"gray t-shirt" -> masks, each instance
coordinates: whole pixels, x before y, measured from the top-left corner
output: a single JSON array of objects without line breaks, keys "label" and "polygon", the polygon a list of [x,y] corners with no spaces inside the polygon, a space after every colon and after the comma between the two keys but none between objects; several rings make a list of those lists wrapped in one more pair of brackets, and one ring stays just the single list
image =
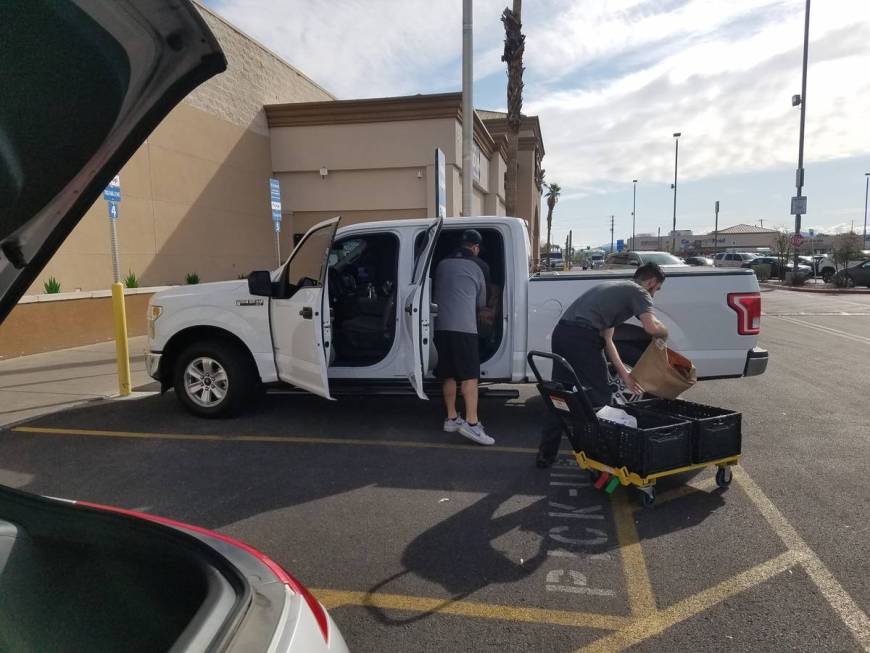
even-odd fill
[{"label": "gray t-shirt", "polygon": [[442,260],[436,268],[434,280],[434,301],[438,307],[438,313],[435,323],[435,329],[439,331],[450,331],[477,334],[477,310],[486,305],[486,279],[483,268],[478,260],[469,252],[458,250],[450,256]]},{"label": "gray t-shirt", "polygon": [[592,287],[571,304],[561,318],[599,331],[620,325],[633,316],[638,317],[642,314],[651,311],[653,304],[652,298],[648,291],[633,281],[606,281]]}]

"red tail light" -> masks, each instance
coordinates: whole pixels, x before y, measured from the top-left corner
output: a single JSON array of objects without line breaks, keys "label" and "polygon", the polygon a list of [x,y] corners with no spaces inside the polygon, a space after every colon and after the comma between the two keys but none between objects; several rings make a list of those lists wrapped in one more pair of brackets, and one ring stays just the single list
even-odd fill
[{"label": "red tail light", "polygon": [[728,294],[727,299],[728,306],[735,310],[738,316],[738,334],[743,335],[756,335],[760,333],[761,306],[761,297],[759,292],[753,293],[732,293]]},{"label": "red tail light", "polygon": [[200,527],[145,513],[82,501],[75,501],[77,505],[123,514],[166,525],[180,529],[195,532],[221,541],[241,549],[253,556],[269,568],[279,581],[304,599],[316,620],[325,641],[328,642],[328,620],[325,610],[307,588],[294,578],[279,565],[265,554],[247,544],[229,536]]}]

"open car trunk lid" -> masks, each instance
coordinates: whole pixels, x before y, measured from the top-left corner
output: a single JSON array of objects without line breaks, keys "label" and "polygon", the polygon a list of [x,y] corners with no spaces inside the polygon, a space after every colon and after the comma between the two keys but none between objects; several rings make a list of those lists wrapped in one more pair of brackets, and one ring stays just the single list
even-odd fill
[{"label": "open car trunk lid", "polygon": [[108,183],[168,112],[199,84],[227,68],[225,58],[217,42],[194,7],[186,0],[32,0],[0,3],[0,86],[4,95],[0,107],[0,322],[9,312]]}]

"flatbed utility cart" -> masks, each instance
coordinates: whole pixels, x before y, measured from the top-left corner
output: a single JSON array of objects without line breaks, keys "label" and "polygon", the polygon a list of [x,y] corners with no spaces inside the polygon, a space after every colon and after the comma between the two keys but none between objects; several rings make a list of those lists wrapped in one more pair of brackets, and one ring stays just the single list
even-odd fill
[{"label": "flatbed utility cart", "polygon": [[[527,358],[545,404],[568,438],[579,467],[590,470],[595,482],[595,487],[611,493],[618,485],[637,487],[644,505],[652,505],[655,500],[655,483],[660,478],[713,466],[717,467],[716,484],[726,489],[732,480],[731,466],[738,463],[741,455],[741,414],[735,412],[680,400],[649,398],[619,407],[638,421],[634,427],[599,418],[573,368],[562,356],[548,352],[530,351]],[[547,358],[553,362],[553,380],[544,380],[534,360]]]}]

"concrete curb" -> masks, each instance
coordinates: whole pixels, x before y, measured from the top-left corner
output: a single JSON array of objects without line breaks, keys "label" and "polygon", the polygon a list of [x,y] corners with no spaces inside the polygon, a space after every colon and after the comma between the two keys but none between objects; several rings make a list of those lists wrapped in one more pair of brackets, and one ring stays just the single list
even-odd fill
[{"label": "concrete curb", "polygon": [[825,294],[870,294],[870,289],[819,288],[786,286],[778,284],[760,283],[759,285],[764,288],[782,290],[794,292],[799,292]]}]

